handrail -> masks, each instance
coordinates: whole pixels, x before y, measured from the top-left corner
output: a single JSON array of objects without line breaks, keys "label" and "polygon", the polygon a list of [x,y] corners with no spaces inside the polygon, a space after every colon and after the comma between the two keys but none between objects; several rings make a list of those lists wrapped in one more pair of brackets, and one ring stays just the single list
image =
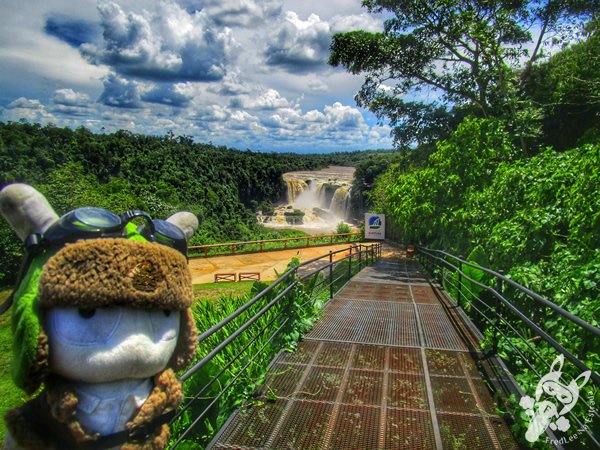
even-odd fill
[{"label": "handrail", "polygon": [[[494,289],[471,278],[460,269],[451,263],[441,258],[434,256],[432,252],[440,253],[453,258],[467,265],[481,270],[489,274],[495,274],[500,279],[508,281],[512,281],[511,285],[524,293],[532,292],[530,290],[498,273],[493,271],[471,263],[453,255],[442,251],[425,249],[421,248],[420,251],[441,262],[446,266],[453,269],[463,277],[479,287],[487,291],[504,304],[522,320],[526,325],[537,333],[542,337],[553,347],[561,353],[582,371],[592,370],[573,355],[559,343],[549,335],[540,327],[528,318],[517,308]],[[593,332],[596,336],[600,336],[600,329],[597,328],[556,305],[554,309],[566,318],[577,324],[585,323],[587,329]],[[596,383],[600,385],[600,376],[592,371],[590,376]],[[549,300],[544,301],[550,303]],[[537,297],[542,297],[536,294]],[[578,319],[576,322],[574,318]]]},{"label": "handrail", "polygon": [[[195,380],[194,375],[200,373],[200,379],[205,380],[196,392],[186,393],[187,403],[177,413],[171,421],[171,425],[189,411],[194,413],[191,422],[181,433],[171,448],[175,448],[191,435],[192,429],[203,424],[209,414],[235,385],[249,367],[258,363],[263,356],[270,358],[275,357],[273,346],[276,338],[295,319],[290,309],[295,304],[297,308],[304,308],[307,304],[316,302],[318,298],[332,298],[335,289],[340,287],[345,277],[351,278],[353,270],[360,269],[380,257],[382,252],[382,243],[356,244],[303,262],[289,269],[274,282],[235,311],[202,333],[197,340],[205,345],[204,354],[190,369],[180,376],[186,387]],[[298,286],[302,289],[310,285],[313,278],[322,274],[328,283],[312,283],[314,290],[321,289],[304,304],[296,304],[296,299],[290,295]],[[221,354],[242,335],[247,336],[248,342],[228,360],[216,357]],[[227,327],[245,314],[249,314],[242,324],[238,322],[234,331]],[[216,341],[214,334],[221,330],[229,330],[222,340]],[[208,397],[202,397],[219,385],[221,390]],[[249,349],[255,344],[261,347],[249,356]],[[335,261],[333,256],[340,253],[349,253]],[[234,364],[244,364],[235,375]],[[214,361],[217,366],[205,367]],[[336,269],[341,267],[341,276]],[[298,274],[303,269],[302,277]],[[208,340],[213,335],[213,342]],[[222,375],[226,379],[221,382]],[[193,408],[200,408],[199,412]],[[212,374],[206,379],[207,374]]]},{"label": "handrail", "polygon": [[[416,247],[419,256],[430,274],[434,277],[439,276],[439,281],[443,288],[448,286],[457,294],[455,299],[447,289],[446,294],[473,320],[479,323],[478,327],[483,327],[482,332],[492,331],[487,335],[492,337],[492,348],[484,357],[501,358],[498,353],[499,335],[504,339],[505,349],[503,361],[509,367],[518,368],[516,359],[520,359],[521,369],[527,367],[540,378],[544,375],[536,365],[536,361],[540,361],[548,368],[552,368],[552,361],[547,361],[548,354],[540,347],[540,343],[544,342],[561,354],[582,372],[590,370],[590,381],[600,388],[600,377],[595,366],[593,370],[542,328],[544,323],[538,323],[521,311],[508,296],[504,286],[508,286],[515,292],[532,299],[536,308],[542,306],[557,313],[561,318],[570,322],[577,333],[589,333],[580,339],[590,348],[599,348],[594,343],[600,336],[600,329],[513,280],[496,271],[478,265],[444,251],[420,247]],[[595,444],[600,446],[600,437],[596,436],[597,432],[583,422],[581,418],[574,415],[574,411],[567,412]],[[489,283],[495,287],[474,279],[463,270],[465,266],[479,270],[496,280]],[[581,397],[577,400],[582,403],[594,417],[600,418],[600,414],[594,407],[594,402]],[[489,302],[482,294],[484,291],[493,297],[498,303]],[[535,338],[526,339],[527,330],[533,331]],[[482,292],[474,292],[473,286],[479,288]],[[575,348],[576,352],[584,350]]]},{"label": "handrail", "polygon": [[[204,251],[204,257],[208,257],[208,252],[212,249],[229,248],[230,252],[223,254],[236,254],[236,247],[240,247],[248,245],[259,245],[259,250],[255,252],[265,252],[264,244],[271,243],[283,243],[283,249],[288,249],[287,242],[306,241],[306,247],[311,247],[310,242],[316,240],[329,239],[330,243],[319,244],[314,246],[321,246],[334,244],[334,238],[344,238],[346,243],[351,243],[353,237],[364,235],[360,232],[356,232],[354,233],[331,234],[323,235],[315,235],[291,238],[271,239],[267,240],[247,241],[201,245],[188,247],[188,252]],[[190,255],[193,257],[200,257],[203,255]],[[269,249],[269,251],[282,249],[278,248],[276,249]],[[297,246],[291,248],[301,248]]]},{"label": "handrail", "polygon": [[[435,250],[417,247],[419,251],[432,254],[433,253],[437,253],[454,259],[465,265],[478,269],[495,277],[503,281],[526,294],[538,302],[554,310],[564,317],[576,323],[587,330],[600,337],[600,329],[592,325],[556,304],[507,277],[495,271],[472,263],[461,258],[441,250]],[[453,265],[452,267],[456,269]]]}]

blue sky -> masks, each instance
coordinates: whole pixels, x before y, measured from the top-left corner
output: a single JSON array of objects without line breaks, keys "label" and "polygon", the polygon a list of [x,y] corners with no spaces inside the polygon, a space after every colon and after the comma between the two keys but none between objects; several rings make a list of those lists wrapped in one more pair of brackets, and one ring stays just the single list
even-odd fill
[{"label": "blue sky", "polygon": [[126,129],[136,133],[164,135],[171,129],[175,134],[192,136],[196,141],[253,150],[311,152],[392,147],[388,125],[379,126],[371,114],[357,107],[353,99],[363,79],[327,65],[331,37],[334,32],[356,29],[383,30],[383,17],[368,14],[359,0],[110,0],[32,0],[3,0],[0,5],[0,120],[26,120],[72,127],[84,126],[94,131]]}]

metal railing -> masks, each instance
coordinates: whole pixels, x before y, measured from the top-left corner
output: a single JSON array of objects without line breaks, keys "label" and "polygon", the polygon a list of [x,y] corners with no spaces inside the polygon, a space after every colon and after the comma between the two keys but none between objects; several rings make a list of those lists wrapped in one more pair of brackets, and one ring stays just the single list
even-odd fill
[{"label": "metal railing", "polygon": [[[170,448],[175,448],[183,444],[207,445],[210,437],[238,405],[242,399],[249,397],[258,385],[257,379],[264,375],[269,364],[282,349],[294,344],[302,331],[307,331],[311,321],[327,301],[356,273],[381,256],[382,243],[376,243],[369,245],[359,244],[298,264],[293,265],[274,282],[237,309],[199,335],[199,360],[180,377],[184,384],[186,399],[171,422],[173,439]],[[345,253],[343,257],[334,260],[334,254]]]},{"label": "metal railing", "polygon": [[[579,396],[576,407],[568,412],[568,417],[576,427],[579,436],[586,435],[585,441],[589,448],[600,448],[600,381],[599,368],[583,361],[600,361],[600,329],[558,305],[521,285],[499,272],[478,265],[444,251],[417,247],[417,254],[422,264],[453,301],[455,308],[468,316],[479,332],[483,350],[487,352],[484,358],[498,358],[502,360],[502,366],[508,369],[520,385],[515,393],[518,400],[523,394],[522,388],[535,393],[536,401],[543,392],[536,392],[536,385],[549,371],[555,358],[560,354],[566,360],[562,371],[556,381],[566,386],[582,372],[590,371],[589,384],[585,389],[589,394]],[[556,448],[563,448],[560,439],[554,440],[552,431],[548,428],[552,443]],[[577,441],[580,446],[584,441],[583,437]],[[570,362],[574,367],[567,367],[566,361]],[[555,335],[563,335],[561,340]]]},{"label": "metal railing", "polygon": [[188,247],[188,251],[191,257],[231,255],[245,253],[253,253],[289,249],[330,245],[337,244],[349,243],[361,240],[363,236],[361,232],[351,233],[318,235],[290,238],[224,243],[193,246]]}]

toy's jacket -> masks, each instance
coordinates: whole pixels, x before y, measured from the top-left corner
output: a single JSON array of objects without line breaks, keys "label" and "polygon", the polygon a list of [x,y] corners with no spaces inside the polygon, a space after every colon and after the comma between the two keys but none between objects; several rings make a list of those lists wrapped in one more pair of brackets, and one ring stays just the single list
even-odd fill
[{"label": "toy's jacket", "polygon": [[[62,450],[73,449],[98,448],[93,444],[100,436],[96,433],[90,433],[76,420],[75,415],[78,402],[77,394],[61,377],[50,377],[47,381],[46,388],[40,395],[18,408],[9,411],[5,417],[13,442],[7,442],[6,448]],[[183,399],[183,394],[181,384],[170,368],[153,377],[154,387],[150,395],[127,425],[128,430],[148,424],[159,417],[176,409]],[[128,441],[118,446],[125,450],[147,450],[162,449],[166,446],[169,436],[168,426],[163,424],[148,432],[141,441]]]}]

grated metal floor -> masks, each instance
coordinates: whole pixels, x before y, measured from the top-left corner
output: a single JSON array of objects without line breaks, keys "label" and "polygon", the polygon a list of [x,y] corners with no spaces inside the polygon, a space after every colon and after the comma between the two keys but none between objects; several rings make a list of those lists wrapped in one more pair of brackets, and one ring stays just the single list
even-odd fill
[{"label": "grated metal floor", "polygon": [[263,401],[242,408],[229,419],[210,446],[217,449],[430,449],[461,448],[484,449],[519,449],[502,419],[496,415],[495,404],[468,350],[468,344],[455,327],[455,322],[415,262],[394,257],[381,260],[361,272],[330,302],[323,317],[293,353],[283,353],[274,362],[264,384],[256,396]]}]

